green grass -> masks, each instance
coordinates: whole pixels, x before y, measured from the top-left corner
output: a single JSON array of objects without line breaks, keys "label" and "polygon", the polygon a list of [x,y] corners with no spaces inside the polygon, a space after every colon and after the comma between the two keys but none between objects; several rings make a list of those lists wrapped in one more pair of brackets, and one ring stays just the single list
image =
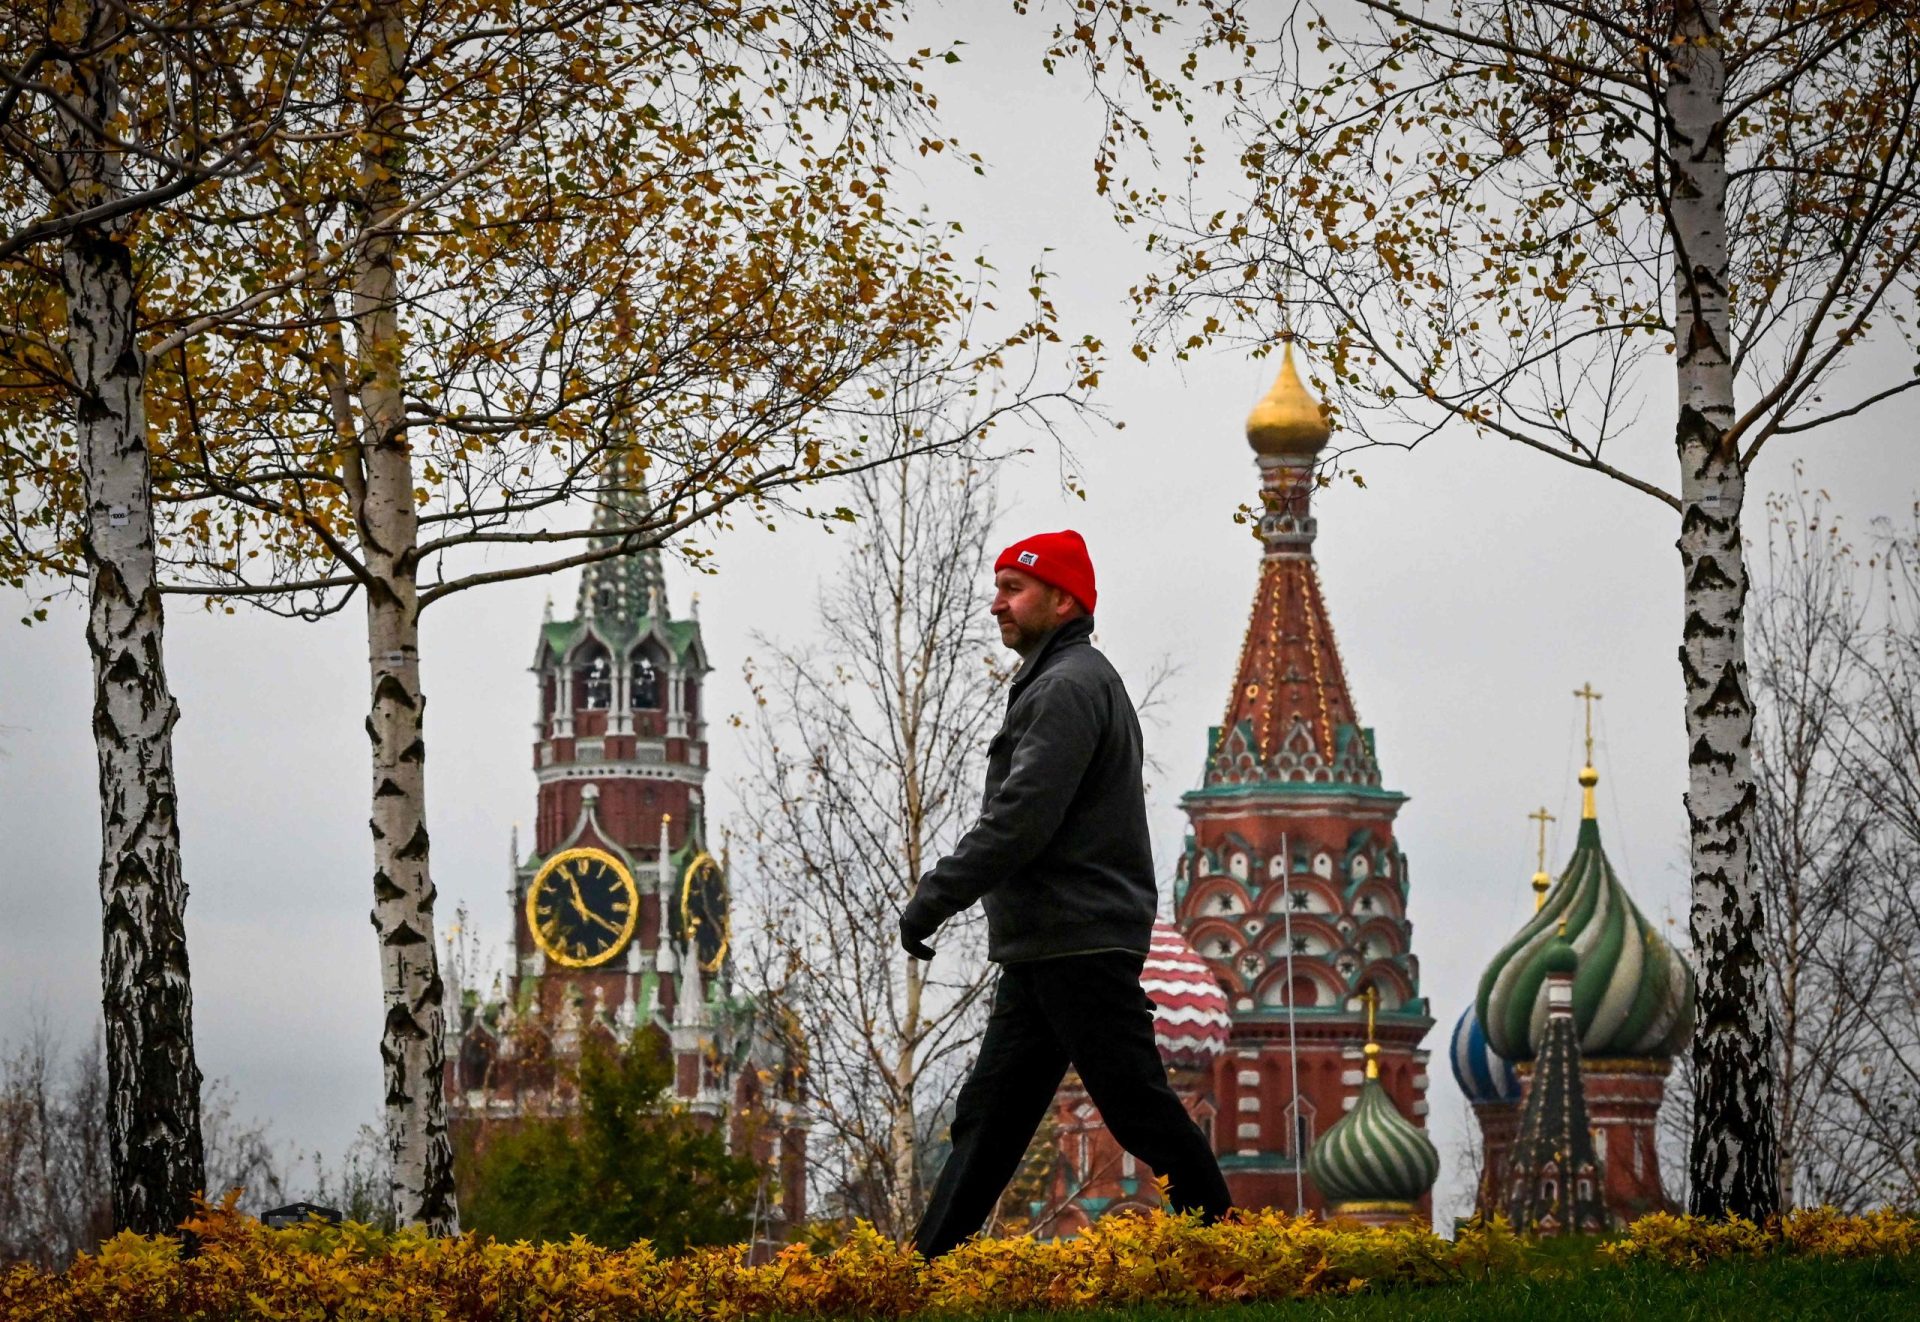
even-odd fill
[{"label": "green grass", "polygon": [[1701,1321],[1773,1322],[1777,1319],[1817,1319],[1845,1322],[1887,1322],[1920,1314],[1920,1257],[1844,1261],[1797,1259],[1728,1263],[1693,1272],[1643,1265],[1513,1277],[1476,1285],[1390,1292],[1240,1308],[1144,1309],[1078,1314],[1074,1322],[1309,1322],[1402,1322],[1406,1319],[1431,1319],[1435,1322],[1547,1322],[1628,1319],[1638,1322]]}]

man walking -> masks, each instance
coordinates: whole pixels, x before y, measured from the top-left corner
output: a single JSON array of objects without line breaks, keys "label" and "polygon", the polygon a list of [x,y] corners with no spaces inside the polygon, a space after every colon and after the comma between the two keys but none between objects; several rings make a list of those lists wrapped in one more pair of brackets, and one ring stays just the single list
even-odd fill
[{"label": "man walking", "polygon": [[952,1148],[912,1242],[928,1258],[944,1253],[978,1231],[1013,1175],[1069,1064],[1076,1069],[1109,1130],[1125,1149],[1168,1178],[1172,1205],[1215,1219],[1230,1207],[1230,1196],[1207,1140],[1170,1087],[1153,1038],[1152,1008],[1140,981],[1157,904],[1141,774],[1142,738],[1136,714],[1114,667],[1090,644],[1096,595],[1093,567],[1080,534],[1070,531],[1033,536],[1006,549],[996,561],[993,611],[1005,643],[1021,655],[1004,724],[989,746],[984,811],[953,851],[924,876],[900,917],[901,944],[918,959],[934,955],[927,943],[942,922],[980,900],[987,918],[990,960],[1002,965],[992,1009],[974,1068],[959,1094],[951,1128]]}]

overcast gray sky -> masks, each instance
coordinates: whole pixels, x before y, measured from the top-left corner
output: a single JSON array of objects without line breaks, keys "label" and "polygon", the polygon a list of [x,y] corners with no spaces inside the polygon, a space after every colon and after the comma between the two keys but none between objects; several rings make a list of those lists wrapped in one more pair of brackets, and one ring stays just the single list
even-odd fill
[{"label": "overcast gray sky", "polygon": [[[1673,515],[1650,498],[1505,443],[1444,434],[1415,452],[1376,451],[1365,457],[1366,490],[1342,484],[1318,497],[1320,568],[1361,720],[1375,728],[1386,782],[1410,795],[1397,829],[1410,858],[1414,944],[1435,1015],[1432,1123],[1448,1191],[1465,1111],[1442,1060],[1444,1038],[1488,958],[1529,913],[1534,831],[1525,815],[1543,802],[1556,814],[1554,868],[1572,845],[1580,683],[1600,689],[1600,806],[1609,854],[1644,910],[1684,940],[1684,746],[1677,665],[1680,587]],[[183,713],[176,740],[200,1061],[287,1145],[337,1152],[378,1111],[380,1002],[370,908],[363,634],[358,610],[316,626],[251,615],[209,616],[173,601],[166,658]],[[1060,493],[1052,452],[1004,470],[1001,540],[1068,525],[1085,533],[1100,577],[1100,641],[1125,672],[1140,676],[1162,655],[1181,667],[1149,745],[1167,774],[1150,789],[1161,878],[1181,846],[1180,791],[1198,782],[1207,729],[1223,708],[1255,583],[1258,547],[1231,515],[1258,490],[1241,423],[1274,369],[1231,354],[1151,370],[1119,355],[1101,393],[1125,431],[1099,430],[1075,443],[1089,489],[1084,503]],[[0,1043],[17,1039],[37,1012],[77,1041],[98,1017],[97,811],[83,610],[71,600],[35,629],[0,625]],[[1073,77],[1047,78],[1037,66],[1043,29],[971,3],[923,20],[924,43],[965,36],[967,60],[938,70],[947,123],[990,162],[987,177],[924,175],[936,211],[956,216],[1012,281],[1046,249],[1067,325],[1127,343],[1127,291],[1141,260],[1092,194],[1088,164],[1100,122]],[[449,599],[424,617],[429,812],[443,923],[464,903],[488,943],[508,939],[508,832],[533,814],[531,658],[545,594],[571,609],[573,581],[505,585]],[[707,709],[717,717],[747,709],[740,671],[753,632],[806,640],[816,586],[844,543],[814,528],[725,536],[716,578],[668,571],[676,611],[698,589],[714,675]],[[1911,413],[1896,405],[1814,436],[1783,437],[1760,462],[1749,501],[1748,536],[1765,536],[1760,496],[1790,485],[1796,458],[1852,527],[1910,511],[1920,490]],[[1670,401],[1651,398],[1629,449],[1638,470],[1672,481]],[[743,759],[741,735],[716,718],[710,802],[723,823]]]}]

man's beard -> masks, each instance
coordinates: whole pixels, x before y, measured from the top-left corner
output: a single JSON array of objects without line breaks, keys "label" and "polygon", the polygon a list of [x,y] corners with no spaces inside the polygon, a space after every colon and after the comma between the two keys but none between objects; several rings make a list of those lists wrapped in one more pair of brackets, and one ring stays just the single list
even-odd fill
[{"label": "man's beard", "polygon": [[1047,637],[1053,631],[1049,629],[1030,630],[1016,619],[1009,617],[1008,621],[1011,625],[1011,631],[1003,627],[1003,642],[1023,658],[1031,654]]}]

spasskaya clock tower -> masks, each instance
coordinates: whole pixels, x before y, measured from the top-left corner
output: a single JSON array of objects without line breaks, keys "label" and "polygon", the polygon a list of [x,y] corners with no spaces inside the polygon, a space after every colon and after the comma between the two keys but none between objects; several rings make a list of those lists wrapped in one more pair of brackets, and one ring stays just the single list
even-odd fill
[{"label": "spasskaya clock tower", "polygon": [[[639,1037],[673,1060],[675,1095],[688,1109],[724,1127],[736,1151],[749,1152],[764,1165],[769,1224],[797,1219],[804,1210],[804,1132],[798,1119],[800,1069],[786,1058],[766,1009],[733,988],[730,897],[725,862],[708,848],[702,788],[708,768],[703,686],[710,670],[696,610],[683,619],[670,612],[660,553],[651,548],[591,563],[583,573],[573,619],[555,620],[550,602],[532,659],[539,700],[532,759],[538,789],[532,850],[523,855],[516,828],[509,898],[514,930],[511,968],[493,999],[465,992],[448,1058],[455,1126],[569,1108],[571,1064],[592,1038],[611,1046]],[[640,522],[645,497],[620,464],[602,487],[597,525],[608,530]]]}]

